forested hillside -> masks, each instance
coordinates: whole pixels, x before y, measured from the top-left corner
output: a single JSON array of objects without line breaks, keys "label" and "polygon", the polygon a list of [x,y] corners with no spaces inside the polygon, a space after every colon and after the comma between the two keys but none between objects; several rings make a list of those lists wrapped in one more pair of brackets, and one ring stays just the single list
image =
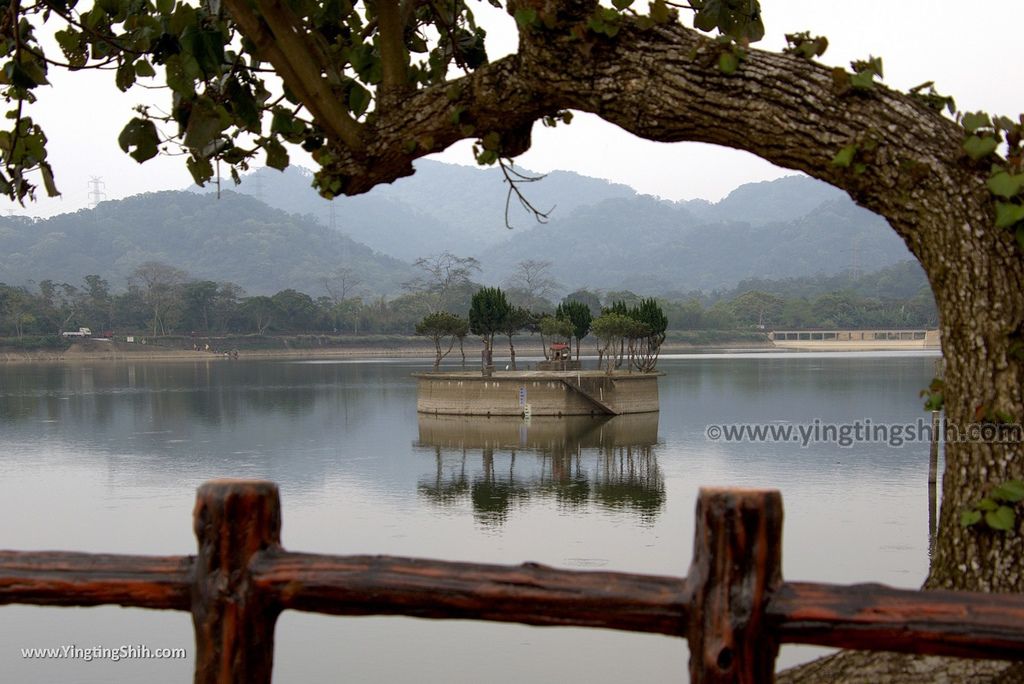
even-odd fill
[{"label": "forested hillside", "polygon": [[36,221],[20,217],[0,217],[0,280],[12,285],[47,279],[78,284],[87,274],[103,275],[116,289],[122,289],[129,274],[143,262],[158,261],[183,269],[192,277],[236,283],[251,294],[268,294],[287,288],[321,292],[323,279],[348,266],[367,290],[381,294],[396,293],[400,283],[412,276],[410,265],[381,254],[315,221],[270,208],[249,196],[225,191],[219,201],[215,195],[168,191],[101,203],[96,208]]},{"label": "forested hillside", "polygon": [[310,172],[291,167],[283,173],[266,168],[244,177],[239,189],[286,211],[306,214],[382,252],[408,261],[445,251],[480,259],[483,282],[503,283],[523,260],[551,261],[551,275],[566,288],[630,289],[645,294],[731,287],[746,278],[781,278],[875,270],[910,258],[909,252],[883,219],[856,206],[843,192],[803,175],[743,185],[715,204],[702,200],[671,202],[637,194],[631,188],[566,172],[553,172],[539,181],[519,187],[539,211],[554,208],[547,223],[537,223],[513,197],[510,208],[511,231],[503,227],[507,185],[497,169],[479,169],[420,160],[416,174],[361,196],[336,198],[333,207],[310,188]]},{"label": "forested hillside", "polygon": [[[780,279],[821,274],[835,275],[848,270],[864,272],[878,269],[912,258],[902,242],[882,219],[832,192],[820,192],[820,200],[808,213],[785,220],[773,220],[784,213],[775,208],[761,214],[751,201],[747,220],[718,219],[717,205],[699,208],[700,218],[693,213],[691,203],[681,205],[644,197],[610,200],[575,211],[570,217],[525,231],[480,255],[487,276],[498,281],[510,274],[518,263],[527,259],[545,259],[552,262],[552,275],[571,289],[587,285],[613,289],[630,289],[642,294],[729,288],[748,278]],[[807,198],[818,193],[822,184],[808,179],[784,179],[767,185],[803,185]],[[733,216],[734,198],[753,186],[745,186],[723,201],[722,217]]]},{"label": "forested hillside", "polygon": [[[0,218],[0,282],[21,286],[31,281],[79,282],[88,274],[102,275],[116,290],[139,264],[154,260],[182,269],[193,278],[235,283],[251,294],[267,294],[290,288],[318,296],[328,294],[325,280],[342,273],[363,297],[398,295],[417,272],[412,262],[446,253],[479,260],[473,281],[491,285],[509,285],[524,262],[546,264],[545,275],[561,295],[580,288],[608,291],[625,290],[656,296],[728,290],[747,280],[792,281],[813,276],[834,278],[874,271],[911,258],[905,246],[881,218],[856,206],[848,197],[821,182],[799,176],[741,186],[716,204],[704,201],[671,202],[637,194],[627,187],[568,173],[555,173],[521,188],[540,209],[557,205],[548,223],[538,223],[512,201],[514,230],[504,228],[505,185],[499,172],[423,161],[416,175],[360,196],[328,202],[313,193],[308,172],[293,167],[284,173],[265,168],[246,176],[234,192],[167,192],[139,196],[40,221],[16,217]],[[871,297],[891,297],[882,284]]]},{"label": "forested hillside", "polygon": [[[483,169],[419,160],[413,176],[376,188],[366,195],[335,198],[333,218],[329,204],[311,188],[311,172],[300,167],[289,167],[283,172],[264,168],[244,177],[237,190],[257,197],[271,206],[293,213],[308,214],[381,252],[409,261],[446,250],[473,256],[508,239],[510,232],[505,225],[505,206],[508,186],[497,168]],[[541,211],[551,210],[552,219],[566,217],[578,208],[593,205],[610,198],[637,196],[631,187],[557,170],[523,190]],[[534,218],[513,200],[509,208],[509,219],[517,232],[535,226]]]}]

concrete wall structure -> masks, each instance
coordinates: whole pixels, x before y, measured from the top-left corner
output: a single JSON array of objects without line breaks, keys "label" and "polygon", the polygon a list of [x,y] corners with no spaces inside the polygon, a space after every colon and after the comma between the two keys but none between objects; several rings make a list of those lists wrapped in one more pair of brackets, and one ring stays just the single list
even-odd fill
[{"label": "concrete wall structure", "polygon": [[521,416],[528,410],[534,416],[613,415],[659,411],[657,373],[615,373],[610,375],[603,371],[496,371],[489,378],[473,372],[436,372],[415,374],[419,382],[417,410],[422,413],[445,415]]},{"label": "concrete wall structure", "polygon": [[769,334],[774,346],[780,348],[807,350],[889,350],[935,348],[940,348],[941,342],[938,330],[836,330],[809,330],[775,331]]},{"label": "concrete wall structure", "polygon": [[416,447],[437,447],[456,450],[516,450],[529,450],[547,453],[575,453],[582,448],[649,447],[658,444],[659,412],[648,412],[611,417],[603,416],[536,416],[527,421],[520,416],[495,416],[490,418],[475,416],[420,414],[418,421],[419,438]]}]

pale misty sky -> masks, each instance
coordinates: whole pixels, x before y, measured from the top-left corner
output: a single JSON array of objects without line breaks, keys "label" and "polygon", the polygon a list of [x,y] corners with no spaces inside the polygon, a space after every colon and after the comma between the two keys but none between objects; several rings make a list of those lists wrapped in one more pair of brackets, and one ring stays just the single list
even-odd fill
[{"label": "pale misty sky", "polygon": [[[762,0],[767,34],[757,47],[781,49],[785,33],[804,30],[829,37],[830,47],[822,62],[847,67],[850,60],[875,55],[884,57],[885,84],[904,89],[932,79],[941,93],[956,97],[958,108],[1013,115],[1024,111],[1024,62],[1019,56],[1020,0],[982,0],[968,4],[939,0]],[[181,157],[156,158],[140,166],[121,151],[115,139],[131,115],[131,106],[149,97],[151,103],[166,107],[164,91],[117,92],[111,72],[55,73],[31,114],[44,125],[50,138],[50,156],[63,197],[53,200],[44,198],[23,208],[9,202],[0,203],[0,211],[42,217],[88,207],[89,178],[101,177],[108,200],[144,192],[185,188],[191,181]],[[741,183],[775,178],[792,173],[742,152],[696,143],[662,144],[640,140],[592,116],[579,115],[570,126],[551,129],[535,125],[532,149],[517,160],[522,166],[540,172],[563,169],[627,184],[644,193],[674,200],[698,198],[719,199]],[[516,46],[510,18],[481,2],[477,15],[489,31],[489,54],[493,60]],[[467,141],[433,157],[451,163],[474,164]],[[312,165],[293,153],[293,162]]]}]

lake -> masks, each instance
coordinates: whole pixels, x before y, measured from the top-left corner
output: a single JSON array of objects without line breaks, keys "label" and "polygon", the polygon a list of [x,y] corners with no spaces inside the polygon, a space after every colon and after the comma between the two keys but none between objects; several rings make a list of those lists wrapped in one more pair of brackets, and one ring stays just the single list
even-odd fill
[{"label": "lake", "polygon": [[[702,484],[780,488],[786,511],[783,560],[786,579],[846,583],[869,581],[918,588],[928,568],[927,443],[860,442],[844,448],[832,442],[711,441],[707,426],[747,423],[787,426],[928,421],[918,394],[936,373],[937,352],[885,353],[777,353],[678,355],[662,358],[661,413],[611,419],[472,419],[417,416],[414,372],[430,368],[426,360],[241,361],[0,366],[0,548],[73,550],[141,554],[194,554],[191,515],[196,486],[213,477],[268,478],[280,483],[283,509],[283,543],[289,550],[339,554],[388,554],[507,564],[532,561],[561,567],[684,575],[690,562],[696,492]],[[596,630],[538,628],[493,623],[392,618],[342,618],[286,612],[278,622],[274,677],[281,682],[561,682],[684,682],[688,656],[684,639]],[[8,606],[0,608],[0,672],[11,682],[186,682],[192,677],[193,636],[189,614],[113,607],[79,609]],[[188,649],[186,660],[33,660],[20,657],[20,648],[129,645]],[[783,647],[780,664],[798,663],[823,651],[806,647]]]}]

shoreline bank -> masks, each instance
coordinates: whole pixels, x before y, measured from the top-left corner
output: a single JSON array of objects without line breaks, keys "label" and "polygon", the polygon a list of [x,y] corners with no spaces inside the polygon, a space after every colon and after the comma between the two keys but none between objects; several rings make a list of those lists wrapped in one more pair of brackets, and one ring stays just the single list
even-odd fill
[{"label": "shoreline bank", "polygon": [[[145,362],[202,362],[259,359],[314,359],[433,358],[434,350],[431,344],[418,344],[412,340],[406,343],[386,346],[356,345],[297,348],[237,349],[237,358],[226,352],[207,352],[156,346],[131,345],[127,350],[123,344],[93,342],[86,344],[76,344],[66,350],[0,350],[0,363],[47,363],[106,362],[112,363]],[[661,354],[702,352],[729,353],[779,351],[791,353],[833,351],[887,351],[936,349],[940,347],[896,346],[891,344],[818,346],[802,348],[776,345],[769,341],[738,340],[734,342],[720,342],[701,344],[668,341],[662,346]],[[519,358],[532,358],[539,350],[533,346],[517,349]],[[475,344],[466,354],[467,365],[479,362],[479,354]],[[505,360],[497,347],[495,363]],[[456,353],[447,356],[445,361],[458,360],[460,356]]]}]

